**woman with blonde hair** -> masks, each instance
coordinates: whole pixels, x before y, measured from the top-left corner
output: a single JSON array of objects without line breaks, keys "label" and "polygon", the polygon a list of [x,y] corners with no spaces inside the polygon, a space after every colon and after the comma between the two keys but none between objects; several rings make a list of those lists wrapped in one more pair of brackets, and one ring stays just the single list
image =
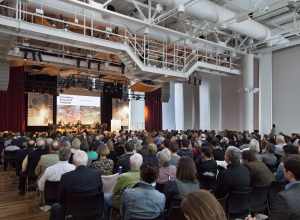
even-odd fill
[{"label": "woman with blonde hair", "polygon": [[186,196],[181,203],[181,209],[186,219],[187,220],[226,220],[226,216],[224,211],[222,207],[215,197],[208,191],[204,190],[199,190],[199,191],[191,193]]}]

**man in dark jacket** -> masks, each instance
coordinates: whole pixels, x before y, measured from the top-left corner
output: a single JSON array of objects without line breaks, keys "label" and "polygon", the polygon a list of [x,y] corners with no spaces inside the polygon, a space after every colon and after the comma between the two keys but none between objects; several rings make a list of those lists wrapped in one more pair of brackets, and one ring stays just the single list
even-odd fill
[{"label": "man in dark jacket", "polygon": [[87,167],[88,159],[87,154],[83,151],[79,150],[74,153],[73,157],[73,161],[76,167],[75,170],[64,174],[61,179],[60,183],[59,204],[53,205],[51,212],[50,220],[55,220],[64,219],[64,216],[72,216],[76,219],[83,220],[87,220],[91,219],[96,220],[101,220],[103,213],[104,197],[103,192],[103,188],[101,176],[96,170]]},{"label": "man in dark jacket", "polygon": [[240,163],[241,153],[239,149],[235,147],[231,146],[229,147],[228,147],[225,153],[225,160],[228,164],[227,168],[223,173],[219,173],[217,180],[216,196],[220,198],[225,196],[229,193],[233,191],[240,191],[245,189],[249,189],[250,185],[250,175],[249,171],[245,166]]},{"label": "man in dark jacket", "polygon": [[285,186],[285,190],[279,193],[278,197],[273,202],[271,206],[271,220],[300,220],[300,155],[290,155],[284,162],[284,174],[289,183]]},{"label": "man in dark jacket", "polygon": [[135,149],[135,145],[134,141],[130,140],[132,141],[127,142],[125,146],[125,154],[121,155],[118,160],[116,168],[115,172],[120,168],[118,167],[122,167],[122,173],[128,172],[130,169],[130,157],[135,153],[133,152]]}]

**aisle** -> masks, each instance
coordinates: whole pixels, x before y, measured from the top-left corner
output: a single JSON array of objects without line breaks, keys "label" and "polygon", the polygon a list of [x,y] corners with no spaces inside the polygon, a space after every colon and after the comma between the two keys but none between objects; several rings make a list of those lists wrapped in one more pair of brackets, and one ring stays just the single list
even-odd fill
[{"label": "aisle", "polygon": [[0,220],[48,220],[48,214],[40,210],[38,204],[38,195],[34,192],[29,193],[24,196],[19,196],[17,189],[18,180],[16,176],[14,171],[6,171],[4,172],[2,167],[0,167],[1,171],[0,172]]}]

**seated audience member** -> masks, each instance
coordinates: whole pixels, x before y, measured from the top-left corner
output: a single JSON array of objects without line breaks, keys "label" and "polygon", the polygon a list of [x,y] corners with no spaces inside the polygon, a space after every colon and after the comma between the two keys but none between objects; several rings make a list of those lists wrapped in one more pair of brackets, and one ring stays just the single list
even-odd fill
[{"label": "seated audience member", "polygon": [[[70,163],[73,163],[73,156],[76,152],[80,150],[81,144],[81,142],[79,138],[74,138],[71,144],[71,156],[69,160]],[[65,141],[65,145],[66,144],[69,142]]]},{"label": "seated audience member", "polygon": [[[78,150],[73,154],[73,162],[76,167],[77,168],[73,171],[68,172],[62,175],[60,183],[59,204],[53,204],[51,211],[50,220],[54,220],[65,219],[64,216],[67,215],[73,215],[73,213],[69,213],[71,210],[67,210],[68,206],[69,198],[75,194],[82,193],[82,197],[85,194],[93,195],[97,195],[100,197],[99,206],[97,206],[97,210],[94,210],[93,216],[90,217],[91,213],[80,213],[85,216],[81,218],[73,218],[76,219],[84,220],[86,219],[101,220],[103,213],[103,207],[104,203],[103,194],[103,189],[101,175],[95,170],[87,167],[88,162],[88,158],[86,152]],[[83,205],[90,201],[81,201]],[[97,216],[94,214],[97,213]]]},{"label": "seated audience member", "polygon": [[283,148],[286,144],[284,136],[280,135],[277,135],[276,138],[275,153],[277,155],[280,157],[282,157],[284,155],[284,151]]},{"label": "seated audience member", "polygon": [[75,166],[74,165],[69,163],[68,161],[71,155],[71,150],[68,148],[60,148],[58,153],[59,161],[55,164],[47,168],[41,177],[38,181],[38,187],[40,191],[44,191],[44,188],[46,181],[57,182],[58,182],[61,180],[61,176],[66,173],[71,171],[75,170]]},{"label": "seated audience member", "polygon": [[193,153],[191,149],[190,148],[190,141],[186,138],[184,138],[181,143],[182,144],[180,149],[178,150],[177,154],[182,157],[183,156],[187,156],[193,158]]},{"label": "seated audience member", "polygon": [[181,157],[177,154],[178,146],[176,142],[170,142],[169,149],[171,152],[171,159],[169,163],[170,163],[170,165],[178,166],[177,165],[177,164],[180,158]]},{"label": "seated audience member", "polygon": [[153,143],[152,143],[147,146],[147,152],[143,157],[143,162],[146,163],[150,163],[155,166],[159,166],[159,162],[156,156],[157,150],[157,146]]},{"label": "seated audience member", "polygon": [[53,141],[51,145],[50,146],[49,153],[47,154],[42,155],[38,163],[36,168],[35,169],[35,173],[37,177],[40,177],[44,172],[46,168],[53,165],[59,161],[58,151],[59,149],[59,144],[57,141]]},{"label": "seated audience member", "polygon": [[262,162],[264,162],[269,169],[273,172],[277,164],[277,158],[274,154],[273,148],[272,144],[268,143],[267,143],[264,149],[262,149],[262,152],[260,156],[262,160]]},{"label": "seated audience member", "polygon": [[98,142],[94,142],[93,145],[92,143],[87,153],[88,157],[88,160],[91,162],[97,160],[99,156],[97,152],[97,149],[99,144],[96,143]]},{"label": "seated audience member", "polygon": [[140,179],[140,168],[143,162],[143,160],[142,155],[138,154],[139,153],[134,153],[130,158],[130,171],[127,172],[122,174],[118,177],[116,185],[114,186],[112,200],[112,207],[118,210],[120,209],[121,201],[122,196],[125,189],[134,186]]},{"label": "seated audience member", "polygon": [[251,185],[252,187],[269,186],[275,179],[275,178],[273,174],[264,163],[258,160],[254,151],[250,150],[247,150],[242,152],[242,156],[243,164],[248,168],[250,173]]},{"label": "seated audience member", "polygon": [[300,155],[291,155],[285,159],[283,163],[284,169],[284,175],[286,179],[289,183],[285,186],[285,190],[279,193],[277,198],[271,206],[271,210],[270,219],[273,220],[300,220]]},{"label": "seated audience member", "polygon": [[171,181],[166,184],[164,188],[164,192],[166,196],[166,208],[169,209],[172,207],[177,207],[179,206],[182,199],[189,193],[194,192],[199,190],[199,183],[197,179],[197,172],[196,167],[194,161],[189,157],[184,157],[181,157],[178,163],[177,168],[176,175],[176,179],[175,181]]},{"label": "seated audience member", "polygon": [[249,188],[250,186],[250,175],[249,171],[245,166],[240,163],[241,153],[241,152],[238,148],[231,146],[229,146],[226,151],[225,154],[225,161],[226,161],[228,165],[226,170],[218,175],[217,180],[216,196],[220,198],[225,196],[232,191],[237,190],[241,190],[244,188]]},{"label": "seated audience member", "polygon": [[101,174],[102,175],[111,175],[113,174],[113,170],[114,164],[113,160],[107,158],[107,157],[110,153],[109,149],[107,145],[102,143],[102,144],[99,145],[97,149],[97,153],[99,156],[98,160],[93,162],[90,167],[97,169]]},{"label": "seated audience member", "polygon": [[22,172],[27,174],[26,175],[30,180],[31,181],[36,181],[37,177],[35,174],[35,169],[42,155],[46,154],[49,151],[47,151],[44,139],[40,138],[36,140],[36,149],[27,155],[23,161],[22,166]]},{"label": "seated audience member", "polygon": [[[283,158],[287,158],[290,154],[291,155],[299,154],[298,147],[294,145],[290,144],[283,146]],[[286,180],[284,176],[284,169],[283,162],[281,162],[278,167],[275,175],[276,181],[279,182],[283,183],[287,181]]]},{"label": "seated audience member", "polygon": [[165,205],[165,196],[161,193],[155,189],[154,185],[156,180],[158,176],[158,166],[153,165],[152,163],[149,164],[144,162],[140,169],[140,173],[141,181],[136,184],[131,188],[125,190],[123,194],[122,201],[121,214],[124,220],[139,219],[154,219],[158,217],[163,213]]},{"label": "seated audience member", "polygon": [[125,153],[119,157],[116,168],[119,169],[119,167],[122,167],[122,173],[128,172],[130,169],[130,157],[134,154],[135,146],[134,141],[128,141],[125,145]]},{"label": "seated audience member", "polygon": [[169,164],[169,163],[171,159],[171,153],[169,149],[166,148],[156,154],[159,162],[159,175],[157,181],[158,184],[164,184],[168,182],[168,181],[175,180],[176,174],[176,167],[172,165]]},{"label": "seated audience member", "polygon": [[200,182],[201,188],[206,189],[215,189],[216,185],[217,165],[216,161],[214,160],[213,155],[211,148],[207,147],[203,147],[201,150],[201,156],[200,160],[197,161],[197,169],[198,177]]},{"label": "seated audience member", "polygon": [[199,190],[199,191],[188,194],[183,200],[181,204],[181,208],[186,219],[187,220],[225,220],[227,219],[223,209],[219,202],[216,199],[209,191],[203,190]]}]

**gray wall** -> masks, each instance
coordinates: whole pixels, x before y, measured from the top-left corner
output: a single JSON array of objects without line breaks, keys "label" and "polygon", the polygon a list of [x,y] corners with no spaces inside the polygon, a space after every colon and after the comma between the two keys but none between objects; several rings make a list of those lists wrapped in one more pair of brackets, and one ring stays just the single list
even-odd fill
[{"label": "gray wall", "polygon": [[300,119],[299,115],[300,105],[300,53],[300,46],[291,48],[279,51],[273,53],[273,107],[273,122],[277,124],[278,131],[289,132],[300,132]]}]

